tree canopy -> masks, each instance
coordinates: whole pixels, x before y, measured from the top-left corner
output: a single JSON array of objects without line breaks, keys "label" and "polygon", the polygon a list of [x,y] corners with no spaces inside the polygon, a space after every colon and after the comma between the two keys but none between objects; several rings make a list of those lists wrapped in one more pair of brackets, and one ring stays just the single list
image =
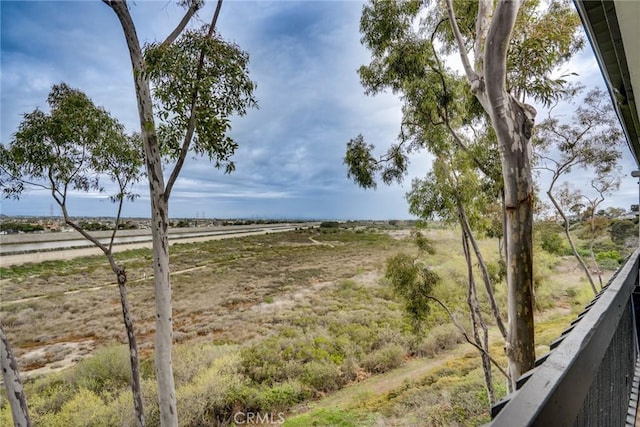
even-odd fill
[{"label": "tree canopy", "polygon": [[123,198],[135,199],[133,184],[140,180],[142,160],[141,150],[136,137],[125,135],[123,126],[104,109],[97,106],[80,90],[71,88],[65,82],[53,86],[47,100],[51,111],[45,112],[37,108],[33,112],[24,114],[23,119],[8,146],[0,146],[0,161],[2,190],[5,197],[19,198],[26,189],[36,187],[50,190],[56,202],[62,206],[72,190],[87,192],[94,191],[105,192],[104,178],[118,185],[118,190],[109,196],[113,201]]}]

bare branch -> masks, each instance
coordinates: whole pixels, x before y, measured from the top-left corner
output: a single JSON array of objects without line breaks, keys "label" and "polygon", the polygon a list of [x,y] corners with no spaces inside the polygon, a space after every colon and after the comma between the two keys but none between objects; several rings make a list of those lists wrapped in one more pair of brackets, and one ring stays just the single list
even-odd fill
[{"label": "bare branch", "polygon": [[168,46],[175,41],[185,28],[191,19],[197,12],[202,6],[202,2],[196,0],[192,0],[190,5],[185,14],[181,20],[176,27],[162,43],[159,47],[163,48]]},{"label": "bare branch", "polygon": [[470,241],[475,254],[480,265],[480,269],[482,273],[483,279],[492,311],[494,315],[497,326],[505,340],[507,337],[507,331],[501,316],[499,307],[496,301],[491,281],[488,274],[488,270],[482,254],[472,231],[464,208],[460,204],[460,222],[462,223],[464,230]]},{"label": "bare branch", "polygon": [[111,235],[110,240],[108,247],[109,254],[111,253],[115,237],[119,227],[124,200],[124,195],[126,184],[127,183],[123,183],[121,177],[118,175],[116,178],[118,182],[120,190],[119,195],[118,207],[116,217],[114,223],[114,229]]},{"label": "bare branch", "polygon": [[447,313],[454,325],[460,332],[463,336],[467,342],[473,346],[488,357],[497,369],[509,380],[509,376],[507,373],[489,353],[470,338],[468,334],[464,328],[457,320],[446,304],[436,297],[429,295],[425,297],[434,301],[440,305]]},{"label": "bare branch", "polygon": [[467,53],[463,38],[457,23],[453,6],[453,0],[446,0],[447,11],[449,18],[451,27],[453,31],[465,72],[469,81],[472,85],[479,80],[479,77],[472,67]]}]

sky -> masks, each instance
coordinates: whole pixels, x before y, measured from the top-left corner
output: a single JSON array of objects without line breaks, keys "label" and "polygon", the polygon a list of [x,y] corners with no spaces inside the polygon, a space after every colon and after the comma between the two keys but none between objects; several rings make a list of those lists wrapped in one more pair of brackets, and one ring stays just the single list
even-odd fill
[{"label": "sky", "polygon": [[[257,84],[255,95],[260,107],[233,119],[231,135],[240,146],[234,157],[236,169],[230,176],[215,168],[206,158],[188,159],[171,195],[170,217],[354,219],[390,219],[411,218],[404,195],[410,188],[412,178],[424,176],[432,161],[428,153],[412,154],[410,170],[402,185],[379,185],[376,190],[363,190],[349,180],[343,160],[346,143],[360,133],[382,153],[398,136],[403,106],[397,97],[389,93],[371,97],[364,94],[356,70],[371,60],[368,51],[360,44],[359,21],[363,3],[354,1],[226,1],[218,21],[218,32],[250,54],[250,76]],[[131,133],[139,128],[130,61],[121,28],[112,10],[100,1],[1,1],[0,6],[1,65],[0,142],[8,145],[24,114],[38,107],[46,110],[46,98],[53,84],[64,82],[85,92],[96,104],[107,108]],[[180,19],[183,11],[170,0],[129,2],[141,42],[162,41]],[[19,201],[1,200],[2,215],[58,215],[59,211],[47,191],[29,190]],[[109,216],[116,212],[104,193],[74,194],[68,205],[71,216]],[[638,183],[628,175],[636,165],[625,146],[623,165],[624,180],[620,190],[605,205],[627,207],[638,200]],[[589,46],[569,65],[584,85],[602,85],[602,78]],[[149,217],[148,186],[139,184],[137,201],[125,204],[124,217]],[[215,2],[209,1],[194,24],[202,25],[211,18]],[[589,180],[580,170],[570,180],[577,186],[584,186]]]}]

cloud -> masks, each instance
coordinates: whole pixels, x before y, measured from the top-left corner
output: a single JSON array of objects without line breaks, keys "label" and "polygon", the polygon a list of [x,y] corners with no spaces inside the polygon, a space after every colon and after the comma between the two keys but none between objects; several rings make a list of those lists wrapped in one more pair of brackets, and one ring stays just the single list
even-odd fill
[{"label": "cloud", "polygon": [[[230,176],[217,169],[206,159],[188,159],[173,191],[170,212],[172,217],[194,216],[197,211],[215,217],[396,218],[409,216],[404,195],[412,178],[422,176],[430,168],[431,156],[426,153],[415,154],[404,186],[381,186],[375,191],[361,189],[347,179],[343,158],[346,142],[361,133],[382,152],[397,139],[401,117],[401,102],[393,94],[365,97],[356,70],[370,60],[369,52],[360,44],[359,22],[362,6],[361,2],[299,1],[230,1],[224,3],[218,23],[218,30],[223,37],[236,43],[250,55],[251,78],[257,82],[256,94],[260,108],[233,120],[231,134],[239,145],[235,156],[236,170]],[[114,13],[101,2],[23,2],[1,1],[1,135],[3,143],[7,143],[20,122],[21,114],[46,105],[46,98],[52,84],[63,81],[86,92],[96,104],[104,106],[132,132],[139,129],[130,62],[122,31]],[[179,20],[183,11],[172,2],[139,1],[131,4],[131,12],[142,42],[162,40]],[[49,214],[51,202],[44,194],[29,193],[19,202],[3,201],[2,208],[4,214]],[[148,186],[141,182],[136,188],[142,197],[135,202],[126,204],[124,216],[149,216]],[[105,208],[96,209],[94,195],[74,195],[74,208],[78,215],[100,214]],[[600,75],[586,53],[575,61],[585,82]],[[195,25],[202,25],[210,19],[216,2],[210,1],[200,13]]]}]

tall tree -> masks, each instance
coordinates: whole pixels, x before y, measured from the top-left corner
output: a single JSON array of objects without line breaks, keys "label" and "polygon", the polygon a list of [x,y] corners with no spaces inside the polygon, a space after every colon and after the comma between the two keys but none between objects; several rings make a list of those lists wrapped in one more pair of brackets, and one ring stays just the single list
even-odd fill
[{"label": "tall tree", "polygon": [[474,230],[489,230],[490,223],[483,214],[484,208],[493,195],[482,190],[483,181],[473,167],[473,162],[468,154],[462,151],[454,145],[449,152],[441,152],[434,162],[432,169],[424,179],[415,179],[412,183],[412,189],[407,195],[411,213],[425,220],[436,218],[449,223],[458,223],[461,231],[461,241],[467,269],[467,303],[473,335],[473,345],[479,350],[482,362],[489,401],[495,404],[495,395],[491,367],[493,360],[490,354],[488,325],[479,301],[476,277],[476,262],[480,269],[494,319],[501,333],[506,339],[506,332],[494,294],[486,263],[477,243]]},{"label": "tall tree", "polygon": [[[238,145],[226,135],[230,128],[230,116],[244,115],[247,109],[257,105],[253,95],[255,85],[248,77],[248,56],[235,45],[221,39],[215,32],[215,26],[222,4],[219,0],[210,24],[196,30],[187,30],[188,24],[204,4],[204,0],[184,0],[179,3],[188,9],[175,28],[163,42],[150,44],[143,51],[126,0],[103,0],[115,13],[121,25],[131,60],[150,193],[156,318],[155,363],[161,426],[174,426],[178,424],[171,351],[173,334],[168,234],[170,195],[189,151],[209,157],[217,167],[224,167],[226,172],[234,170],[231,158]],[[163,170],[163,158],[174,162],[173,170]],[[164,177],[166,171],[168,177],[166,183]]]},{"label": "tall tree", "polygon": [[[50,112],[46,113],[38,109],[25,115],[8,147],[0,146],[0,179],[4,196],[18,198],[29,188],[42,188],[48,190],[61,209],[65,222],[100,249],[105,254],[117,279],[120,295],[122,311],[128,339],[132,377],[131,382],[137,425],[145,425],[140,382],[138,350],[127,296],[125,267],[117,263],[113,255],[112,248],[120,221],[124,201],[136,199],[131,187],[140,179],[142,163],[137,138],[125,136],[122,126],[103,109],[97,106],[83,93],[62,83],[53,86],[48,98]],[[83,192],[104,191],[101,178],[108,178],[116,187],[110,199],[117,204],[114,227],[108,244],[104,244],[69,215],[68,202],[70,192],[75,190]]]},{"label": "tall tree", "polygon": [[10,406],[15,427],[28,427],[32,426],[29,414],[27,401],[20,375],[18,364],[9,342],[5,334],[2,324],[0,322],[0,369],[2,369],[2,376],[7,392],[7,396]]},{"label": "tall tree", "polygon": [[[621,158],[620,148],[623,142],[623,135],[613,109],[605,93],[600,88],[594,88],[588,92],[574,113],[570,122],[553,117],[553,108],[549,112],[549,117],[537,126],[534,141],[537,168],[550,173],[551,177],[546,193],[562,220],[565,234],[574,254],[585,274],[594,293],[597,294],[595,283],[586,263],[579,253],[570,232],[570,222],[564,206],[570,206],[576,203],[562,203],[560,194],[556,194],[556,186],[562,178],[577,168],[591,168],[597,177],[615,177],[614,173]],[[564,191],[565,199],[570,201],[569,192]],[[577,197],[582,199],[582,191]],[[605,183],[600,179],[600,185]],[[596,180],[593,185],[598,185]]]},{"label": "tall tree", "polygon": [[602,272],[598,264],[594,249],[596,238],[604,233],[608,230],[610,223],[609,219],[603,216],[597,216],[598,208],[602,204],[606,198],[619,189],[621,178],[619,173],[607,173],[599,174],[591,180],[591,188],[595,191],[595,195],[590,196],[583,193],[583,197],[587,202],[590,212],[590,218],[588,219],[589,227],[589,249],[592,263],[598,277],[601,290],[603,286]]},{"label": "tall tree", "polygon": [[[499,159],[502,177],[508,293],[509,327],[507,350],[513,383],[525,371],[534,367],[534,349],[532,265],[533,181],[531,174],[531,138],[536,110],[524,102],[529,97],[547,103],[565,95],[566,76],[552,78],[552,72],[582,46],[582,39],[578,34],[579,20],[569,1],[550,1],[546,10],[537,1],[483,0],[475,2],[446,0],[444,4],[413,0],[394,2],[372,0],[363,10],[361,21],[362,42],[370,49],[373,57],[371,64],[360,69],[361,80],[367,93],[375,94],[389,88],[404,97],[419,80],[429,80],[428,70],[437,68],[438,61],[432,53],[459,53],[462,62],[466,81],[481,110],[487,114],[495,132],[498,147],[493,151]],[[401,143],[391,147],[388,157],[396,162],[389,178],[402,177],[406,166],[406,152],[417,147]],[[369,154],[373,148],[362,140],[362,144],[355,144],[357,158],[365,160],[371,178],[376,169],[383,170],[378,161]],[[447,103],[449,99],[425,96],[419,105],[434,108],[432,104]],[[435,123],[434,116],[427,115],[424,120]],[[366,170],[362,167],[350,170]]]}]

